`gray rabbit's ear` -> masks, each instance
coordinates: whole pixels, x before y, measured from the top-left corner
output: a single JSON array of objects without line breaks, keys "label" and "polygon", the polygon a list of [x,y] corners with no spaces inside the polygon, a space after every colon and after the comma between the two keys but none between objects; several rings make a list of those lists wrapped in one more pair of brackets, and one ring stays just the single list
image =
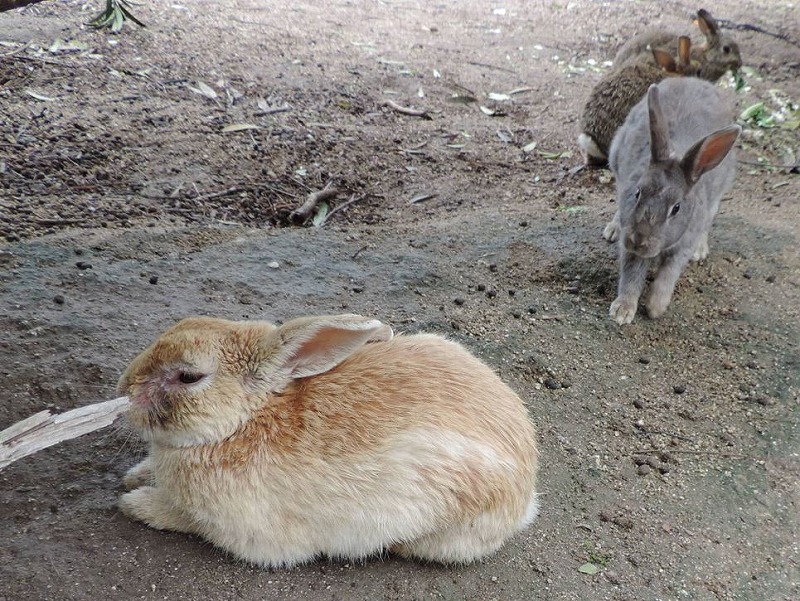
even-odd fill
[{"label": "gray rabbit's ear", "polygon": [[650,130],[651,152],[651,157],[653,162],[660,162],[669,159],[671,155],[671,148],[667,123],[660,105],[658,89],[656,84],[652,84],[648,90],[647,98]]},{"label": "gray rabbit's ear", "polygon": [[719,28],[717,23],[710,13],[704,9],[699,9],[697,15],[697,24],[704,36],[706,37],[709,47],[715,45],[719,40]]},{"label": "gray rabbit's ear", "polygon": [[693,145],[686,153],[682,159],[680,164],[689,185],[694,185],[703,174],[719,165],[728,154],[739,135],[741,131],[741,127],[737,125],[731,125],[707,136]]},{"label": "gray rabbit's ear", "polygon": [[265,341],[266,360],[259,368],[264,371],[282,374],[289,379],[296,379],[321,374],[333,368],[345,360],[367,343],[392,340],[393,333],[390,327],[377,320],[355,315],[338,315],[334,316],[307,317],[291,320],[270,334]]}]

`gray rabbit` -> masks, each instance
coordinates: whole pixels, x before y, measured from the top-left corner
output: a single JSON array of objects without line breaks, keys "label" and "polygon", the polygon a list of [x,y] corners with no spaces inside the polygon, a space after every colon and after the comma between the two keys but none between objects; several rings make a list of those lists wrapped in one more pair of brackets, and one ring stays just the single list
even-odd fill
[{"label": "gray rabbit", "polygon": [[619,229],[620,276],[617,297],[610,307],[610,316],[621,325],[633,322],[650,264],[657,268],[645,302],[648,314],[652,319],[661,316],[668,306],[678,278],[690,260],[702,260],[708,255],[708,233],[719,208],[720,199],[732,186],[736,169],[735,157],[731,149],[741,131],[739,125],[732,125],[732,110],[714,85],[696,78],[670,78],[650,87],[646,97],[635,106],[615,136],[610,149],[609,164],[616,177]]}]

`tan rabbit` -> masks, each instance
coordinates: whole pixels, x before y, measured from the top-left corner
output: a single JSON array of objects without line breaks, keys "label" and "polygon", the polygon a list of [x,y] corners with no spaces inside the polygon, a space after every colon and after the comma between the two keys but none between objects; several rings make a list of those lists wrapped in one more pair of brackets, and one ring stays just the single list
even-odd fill
[{"label": "tan rabbit", "polygon": [[646,60],[633,61],[621,68],[609,72],[595,85],[582,112],[580,126],[581,132],[577,140],[586,165],[602,166],[606,164],[609,150],[614,134],[622,125],[631,109],[646,93],[650,85],[670,76],[695,74],[696,67],[690,60],[691,45],[688,37],[682,37],[678,49],[678,62],[667,51],[657,48],[652,50],[651,57],[655,64]]},{"label": "tan rabbit", "polygon": [[235,322],[201,317],[181,320],[134,360],[119,381],[119,390],[131,398],[130,421],[151,444],[149,457],[127,473],[123,483],[132,491],[122,495],[118,504],[125,514],[156,528],[197,534],[239,558],[265,566],[290,566],[323,555],[357,560],[389,549],[403,556],[443,562],[470,562],[495,551],[505,540],[529,524],[539,511],[535,489],[538,458],[534,428],[520,399],[493,371],[458,344],[432,334],[397,336],[382,322],[354,315],[298,318],[279,327],[266,322]]},{"label": "tan rabbit", "polygon": [[[697,15],[697,24],[706,39],[705,44],[693,46],[690,59],[698,66],[695,75],[700,78],[715,82],[729,70],[735,73],[743,65],[738,45],[730,36],[721,35],[718,24],[707,10],[699,9]],[[673,55],[677,49],[679,36],[669,32],[659,31],[649,31],[636,36],[624,44],[618,51],[614,61],[615,69],[620,69],[629,63],[645,61],[653,63],[652,50],[661,49]]]}]

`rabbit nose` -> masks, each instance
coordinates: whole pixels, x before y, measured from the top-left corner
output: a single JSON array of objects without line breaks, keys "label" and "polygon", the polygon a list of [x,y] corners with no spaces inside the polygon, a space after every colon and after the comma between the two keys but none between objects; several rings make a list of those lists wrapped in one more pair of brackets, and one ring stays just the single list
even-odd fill
[{"label": "rabbit nose", "polygon": [[629,248],[636,252],[645,252],[649,247],[649,243],[646,237],[632,233],[627,236],[628,248]]}]

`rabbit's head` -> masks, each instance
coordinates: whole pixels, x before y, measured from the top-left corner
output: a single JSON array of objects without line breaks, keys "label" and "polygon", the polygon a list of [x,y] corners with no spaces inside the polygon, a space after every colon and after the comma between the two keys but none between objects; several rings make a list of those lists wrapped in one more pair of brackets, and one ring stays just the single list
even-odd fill
[{"label": "rabbit's head", "polygon": [[714,132],[696,142],[682,157],[676,156],[669,137],[669,126],[660,107],[658,87],[653,85],[648,89],[647,102],[650,136],[650,164],[640,179],[626,192],[630,197],[630,202],[624,202],[621,206],[627,208],[628,214],[622,216],[622,223],[626,225],[622,234],[622,241],[627,251],[643,258],[653,258],[677,244],[692,220],[695,207],[691,191],[702,175],[719,165],[731,149],[741,130],[736,124]]},{"label": "rabbit's head", "polygon": [[698,76],[709,81],[716,81],[728,71],[737,72],[742,65],[741,55],[738,45],[730,36],[722,35],[715,19],[705,9],[699,9],[697,17],[697,24],[706,39],[705,44],[697,48],[696,53],[700,61]]},{"label": "rabbit's head", "polygon": [[148,439],[172,446],[188,446],[220,440],[232,434],[257,410],[267,402],[280,402],[275,398],[292,380],[312,376],[330,370],[367,342],[392,338],[392,329],[378,321],[354,315],[298,318],[278,327],[266,322],[238,322],[202,317],[184,319],[168,330],[154,343],[133,360],[120,379],[117,391],[130,397],[129,421]]}]

